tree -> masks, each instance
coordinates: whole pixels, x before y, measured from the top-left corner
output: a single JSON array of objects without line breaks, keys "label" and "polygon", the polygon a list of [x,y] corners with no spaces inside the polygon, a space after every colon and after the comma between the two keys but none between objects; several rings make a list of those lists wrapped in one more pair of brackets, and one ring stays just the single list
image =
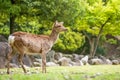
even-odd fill
[{"label": "tree", "polygon": [[[18,30],[23,31],[39,34],[38,33],[44,34],[43,33],[47,34],[51,32],[50,31],[52,25],[55,20],[62,21],[64,21],[66,27],[71,26],[71,28],[74,22],[74,21],[79,14],[82,14],[83,10],[82,12],[83,9],[80,10],[83,4],[81,4],[81,2],[82,0],[77,1],[75,0],[68,0],[70,1],[62,0],[57,0],[59,1],[53,0],[47,0],[43,1],[39,0],[16,0],[5,0],[4,3],[10,5],[6,5],[6,9],[5,9],[2,1],[1,4],[3,5],[1,9],[0,10],[4,10],[3,14],[6,14],[7,16],[7,21],[4,21],[10,23],[10,25],[8,23],[7,26],[8,28],[10,26],[10,29],[9,28],[6,29],[10,30],[10,34],[11,33]],[[59,47],[60,51],[66,51],[64,50],[71,52],[71,53],[78,49],[81,45],[81,43],[84,37],[78,33],[73,32],[72,29],[69,29],[69,32],[65,33],[67,34],[62,35],[60,39],[54,48],[55,49],[59,49],[56,47]],[[64,47],[64,48],[60,46],[63,45]],[[69,43],[69,46],[66,45]],[[3,30],[2,33],[4,33]],[[62,39],[65,38],[67,39]],[[61,41],[64,40],[66,41]],[[71,44],[73,43],[74,45]],[[4,26],[3,28],[5,28]],[[75,43],[76,42],[78,43]]]},{"label": "tree", "polygon": [[105,3],[101,0],[96,1],[98,2],[93,2],[93,4],[88,4],[90,3],[86,2],[87,7],[86,5],[86,15],[83,17],[84,19],[79,18],[76,22],[77,22],[77,25],[81,26],[78,28],[77,26],[77,30],[82,31],[84,34],[88,39],[90,46],[90,52],[91,56],[94,56],[96,52],[99,42],[101,36],[105,36],[107,34],[112,34],[116,33],[118,36],[119,32],[118,34],[119,29],[118,26],[119,28],[119,23],[118,23],[120,20],[119,21],[117,17],[120,16],[118,7],[120,6],[120,2],[117,0],[111,0],[106,3]]},{"label": "tree", "polygon": [[[9,29],[11,34],[12,32],[17,31],[24,31],[37,34],[49,34],[52,28],[53,22],[56,20],[65,22],[63,23],[66,25],[64,26],[69,28],[69,30],[68,32],[61,35],[60,38],[54,47],[55,50],[70,52],[70,53],[75,52],[80,53],[88,50],[91,55],[94,56],[96,52],[98,46],[100,46],[99,43],[102,40],[100,40],[103,36],[104,38],[106,34],[116,35],[120,34],[120,30],[119,26],[120,20],[119,21],[120,15],[120,11],[119,6],[120,8],[120,2],[117,0],[70,0],[23,0],[1,0],[0,3],[0,19],[1,17],[0,24],[0,33],[9,35]],[[83,51],[81,51],[83,46],[85,46],[85,48],[83,48]],[[89,42],[90,48],[88,45]],[[84,37],[85,35],[86,37],[86,38]]]}]

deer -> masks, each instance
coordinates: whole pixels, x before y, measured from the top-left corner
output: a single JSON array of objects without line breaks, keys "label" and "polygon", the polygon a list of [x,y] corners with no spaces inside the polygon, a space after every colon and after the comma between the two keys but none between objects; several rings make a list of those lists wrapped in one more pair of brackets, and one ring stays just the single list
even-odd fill
[{"label": "deer", "polygon": [[24,32],[20,31],[12,33],[13,34],[9,35],[8,40],[9,43],[12,48],[11,54],[10,52],[8,55],[7,70],[7,74],[11,73],[10,72],[10,62],[16,51],[18,55],[19,54],[18,58],[18,62],[19,62],[24,72],[24,73],[28,73],[27,72],[22,61],[23,56],[26,55],[40,55],[42,59],[42,73],[46,73],[46,56],[48,52],[49,52],[56,41],[59,37],[59,33],[62,32],[67,31],[67,27],[66,29],[63,24],[65,22],[61,22],[55,21],[53,25],[53,27],[50,35],[42,35],[38,34],[40,35]]}]

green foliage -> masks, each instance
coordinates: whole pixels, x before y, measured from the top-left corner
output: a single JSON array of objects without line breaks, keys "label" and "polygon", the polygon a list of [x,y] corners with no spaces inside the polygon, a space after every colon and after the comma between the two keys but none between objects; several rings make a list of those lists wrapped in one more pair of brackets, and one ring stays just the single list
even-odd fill
[{"label": "green foliage", "polygon": [[96,54],[97,52],[97,55],[105,55],[106,53],[106,49],[104,47],[100,46],[98,46],[97,50]]},{"label": "green foliage", "polygon": [[67,52],[71,53],[74,52],[84,44],[83,40],[84,42],[84,36],[79,33],[74,32],[69,29],[70,30],[65,33],[61,34],[60,38],[57,42],[54,47],[55,50],[60,50],[62,52]]},{"label": "green foliage", "polygon": [[105,36],[106,34],[119,35],[120,35],[120,27],[119,29],[120,23],[120,1],[118,0],[73,0],[15,0],[15,4],[12,4],[10,0],[0,0],[0,34],[9,34],[9,24],[10,14],[14,15],[16,17],[15,20],[15,31],[24,31],[37,34],[50,34],[50,30],[52,29],[53,22],[56,20],[60,21],[64,21],[64,23],[66,27],[69,26],[69,31],[60,35],[60,39],[57,41],[54,47],[55,50],[65,52],[63,51],[69,52],[73,52],[77,51],[82,50],[81,47],[85,43],[84,35],[81,34],[81,31],[84,30],[92,36],[97,36],[99,32],[101,26],[110,16],[110,19],[103,29],[102,36]]},{"label": "green foliage", "polygon": [[112,39],[108,39],[107,42],[111,44],[117,44],[117,40]]},{"label": "green foliage", "polygon": [[[102,37],[106,35],[106,34],[119,35],[120,33],[119,34],[120,28],[119,29],[120,22],[119,22],[120,20],[117,18],[120,16],[119,11],[120,13],[120,1],[116,0],[105,0],[107,1],[99,0],[88,0],[85,4],[85,12],[86,12],[84,16],[81,17],[83,18],[79,17],[78,18],[75,22],[76,22],[74,30],[75,29],[76,31],[80,31],[79,32],[84,30],[85,31],[90,34],[92,34],[87,36],[91,39],[93,39],[89,36],[93,36],[98,37],[99,32],[101,28],[108,18],[110,18],[104,27],[101,34],[100,34]],[[98,52],[101,52],[105,50],[99,49],[98,48]],[[84,43],[88,43],[87,41]],[[101,42],[103,41],[101,40],[100,40]],[[91,48],[90,46],[89,50]]]},{"label": "green foliage", "polygon": [[[101,25],[107,20],[107,18],[109,18],[110,17],[110,19],[109,22],[106,25],[104,29],[104,31],[103,34],[105,35],[105,34],[113,34],[116,33],[116,34],[120,34],[117,31],[119,31],[119,28],[118,28],[120,24],[119,23],[120,20],[117,19],[118,16],[120,16],[119,11],[120,11],[120,9],[118,9],[120,7],[120,2],[117,0],[114,1],[114,0],[111,0],[111,2],[110,1],[106,5],[104,5],[104,2],[102,2],[102,0],[98,0],[97,2],[94,2],[94,3],[92,1],[94,1],[94,0],[92,0],[91,2],[90,1],[87,1],[90,2],[90,3],[86,3],[86,6],[84,6],[86,8],[86,13],[85,13],[86,15],[85,16],[84,15],[82,19],[80,18],[80,19],[77,19],[76,23],[77,23],[76,26],[79,26],[79,28],[78,27],[75,28],[80,31],[80,30],[86,30],[87,32],[92,33],[93,35],[97,35],[100,29]],[[92,2],[93,4],[90,4]],[[118,20],[116,21],[116,20]],[[117,30],[118,29],[118,30]],[[115,31],[116,30],[116,31]]]},{"label": "green foliage", "polygon": [[9,29],[7,25],[4,25],[4,29],[3,27],[1,28],[0,29],[0,34],[8,35],[9,31]]},{"label": "green foliage", "polygon": [[85,3],[81,0],[77,0],[79,1],[73,0],[68,0],[70,1],[66,0],[56,0],[58,1],[54,0],[50,1],[52,0],[48,0],[44,1],[41,1],[40,8],[41,8],[39,12],[37,13],[43,16],[40,16],[40,19],[44,20],[48,19],[46,20],[56,21],[54,20],[64,21],[65,23],[65,24],[69,25],[73,25],[75,19],[81,14],[82,14],[83,10],[82,8],[83,4],[81,3]]},{"label": "green foliage", "polygon": [[[51,2],[51,0],[41,1],[37,0],[31,1],[32,0],[27,0],[15,1],[15,3],[13,6],[10,1],[5,0],[3,3],[1,0],[1,6],[0,10],[3,12],[0,12],[0,13],[2,16],[0,17],[4,19],[0,21],[1,28],[0,33],[7,34],[9,34],[9,24],[5,25],[4,23],[9,22],[9,14],[15,15],[16,16],[15,23],[15,31],[24,31],[37,34],[50,34],[52,27],[53,23],[55,20],[64,21],[66,27],[67,26],[73,26],[74,20],[81,14],[83,14],[84,8],[85,7],[81,7],[85,4],[84,3],[82,0],[77,1],[75,0],[68,0],[70,1],[64,0],[59,0],[57,1],[55,0]],[[74,52],[75,51],[82,45],[83,45],[82,40],[85,38],[80,33],[72,31],[72,29],[69,30],[69,31],[64,34],[63,32],[60,37],[60,38],[56,44],[55,43],[54,49],[58,51]],[[5,7],[4,5],[5,3]]]}]

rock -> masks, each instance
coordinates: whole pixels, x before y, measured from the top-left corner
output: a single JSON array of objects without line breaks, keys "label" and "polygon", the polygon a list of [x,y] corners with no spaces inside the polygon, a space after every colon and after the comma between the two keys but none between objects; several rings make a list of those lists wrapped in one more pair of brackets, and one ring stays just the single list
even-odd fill
[{"label": "rock", "polygon": [[27,55],[26,54],[23,58],[24,65],[25,65],[29,67],[33,65],[31,60],[29,56]]},{"label": "rock", "polygon": [[35,57],[33,63],[34,67],[40,67],[42,63],[42,59],[36,58]]},{"label": "rock", "polygon": [[73,66],[83,66],[83,65],[82,61],[79,60],[75,62],[71,61],[70,64]]},{"label": "rock", "polygon": [[55,53],[54,58],[54,59],[58,61],[59,59],[63,57],[62,53],[58,52],[59,53]]},{"label": "rock", "polygon": [[79,55],[79,59],[82,59],[84,56],[85,55]]},{"label": "rock", "polygon": [[106,63],[106,57],[105,57],[101,55],[98,57],[103,60],[102,61]]},{"label": "rock", "polygon": [[117,59],[115,59],[119,61],[119,65],[120,63],[120,57]]},{"label": "rock", "polygon": [[19,66],[13,63],[10,63],[10,68],[18,68]]},{"label": "rock", "polygon": [[29,58],[31,67],[34,67],[34,64],[33,61],[34,63],[36,58],[34,57],[37,55],[27,55]]},{"label": "rock", "polygon": [[[83,66],[84,64],[81,60],[80,62],[80,66]],[[87,62],[87,64],[88,64],[88,63]]]},{"label": "rock", "polygon": [[112,62],[108,59],[106,59],[106,64],[112,65]]},{"label": "rock", "polygon": [[36,63],[37,62],[42,63],[42,59],[35,58]]},{"label": "rock", "polygon": [[47,67],[56,66],[60,66],[58,65],[53,62],[47,62],[46,65]]},{"label": "rock", "polygon": [[90,60],[90,64],[94,65],[98,65],[103,64],[103,61],[101,59],[97,58],[96,59],[92,59]]},{"label": "rock", "polygon": [[70,54],[65,54],[62,56],[72,59],[72,55]]},{"label": "rock", "polygon": [[71,61],[70,64],[73,66],[79,66],[79,64],[75,62]]},{"label": "rock", "polygon": [[115,56],[112,55],[109,59],[111,60],[115,60],[116,59]]},{"label": "rock", "polygon": [[26,71],[30,71],[30,66],[24,65],[24,67],[28,70]]},{"label": "rock", "polygon": [[[5,68],[6,63],[8,54],[10,54],[10,53],[12,50],[11,46],[6,42],[0,42],[0,68]],[[23,58],[23,61],[25,65],[30,66],[31,66],[31,61],[27,55],[26,54]],[[18,55],[17,55],[13,56],[13,57],[11,61],[11,63],[13,63],[17,65],[19,64],[18,61]]]},{"label": "rock", "polygon": [[[28,73],[30,71],[30,67],[25,65],[23,65],[25,68],[25,70],[26,68]],[[22,68],[22,65],[19,65],[20,68]]]},{"label": "rock", "polygon": [[2,35],[0,35],[0,42],[7,42],[7,39]]},{"label": "rock", "polygon": [[36,67],[40,67],[41,65],[41,63],[37,62],[33,62],[35,68]]},{"label": "rock", "polygon": [[53,61],[54,63],[54,58],[55,52],[56,51],[52,50],[48,52],[46,58],[47,62],[52,62]]},{"label": "rock", "polygon": [[105,57],[101,55],[99,57],[103,62],[103,64],[107,64],[111,65],[112,63],[110,60]]},{"label": "rock", "polygon": [[119,61],[117,60],[112,60],[112,64],[114,65],[118,65],[119,63]]},{"label": "rock", "polygon": [[6,63],[5,65],[6,60],[5,57],[0,57],[0,69],[3,68],[5,68]]},{"label": "rock", "polygon": [[80,60],[80,58],[78,54],[72,54],[72,58],[73,56],[72,60],[76,62],[78,60]]},{"label": "rock", "polygon": [[7,42],[0,42],[0,56],[5,57],[7,57],[7,54],[11,52],[12,50],[10,46]]},{"label": "rock", "polygon": [[[29,66],[29,67],[33,65],[33,63],[28,55],[24,55],[23,60],[22,60],[24,64],[24,65]],[[18,56],[20,54],[16,54],[15,57],[14,55],[11,61],[11,63],[13,63],[17,65],[19,65]]]},{"label": "rock", "polygon": [[58,64],[61,66],[69,66],[69,62],[71,61],[69,58],[63,57],[60,59],[59,58]]},{"label": "rock", "polygon": [[86,56],[81,59],[81,60],[84,65],[88,64],[88,56]]},{"label": "rock", "polygon": [[7,42],[0,42],[0,68],[5,68],[7,57],[7,56],[12,50],[10,46]]}]

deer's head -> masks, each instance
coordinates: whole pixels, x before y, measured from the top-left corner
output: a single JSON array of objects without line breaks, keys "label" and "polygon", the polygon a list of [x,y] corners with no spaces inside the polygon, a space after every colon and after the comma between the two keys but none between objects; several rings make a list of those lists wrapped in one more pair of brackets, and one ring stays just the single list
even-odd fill
[{"label": "deer's head", "polygon": [[61,22],[55,21],[53,29],[54,30],[57,32],[67,31],[67,27],[66,29],[63,24],[65,22]]}]

